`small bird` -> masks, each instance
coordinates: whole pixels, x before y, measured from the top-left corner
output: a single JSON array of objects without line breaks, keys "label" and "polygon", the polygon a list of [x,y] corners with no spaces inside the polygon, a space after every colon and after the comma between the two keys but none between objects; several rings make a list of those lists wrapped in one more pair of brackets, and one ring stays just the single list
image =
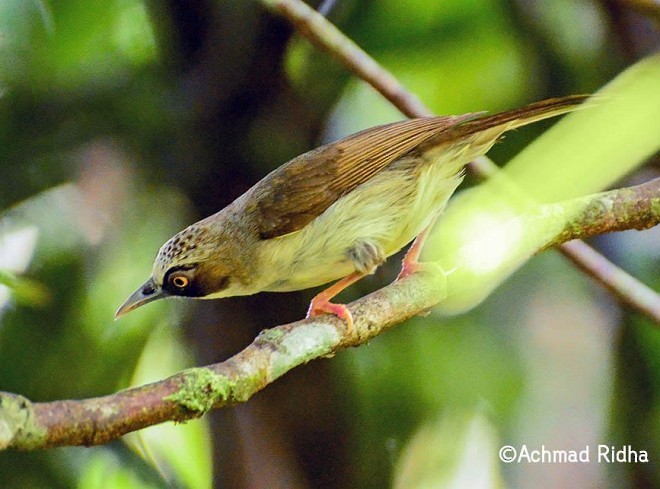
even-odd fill
[{"label": "small bird", "polygon": [[307,318],[330,312],[346,321],[349,333],[353,331],[353,319],[346,305],[329,302],[333,297],[350,285],[372,272],[389,257],[415,239],[404,259],[397,281],[419,270],[418,257],[429,230],[462,180],[464,166],[488,151],[503,133],[521,126],[575,110],[588,96],[578,95],[542,101],[494,115],[480,113],[412,119],[370,128],[296,157],[269,174],[232,203],[217,213],[191,225],[168,240],[160,249],[153,265],[152,276],[123,303],[116,313],[116,318],[157,299],[174,296],[207,299],[254,294],[263,291],[296,291],[339,280],[312,299]]}]

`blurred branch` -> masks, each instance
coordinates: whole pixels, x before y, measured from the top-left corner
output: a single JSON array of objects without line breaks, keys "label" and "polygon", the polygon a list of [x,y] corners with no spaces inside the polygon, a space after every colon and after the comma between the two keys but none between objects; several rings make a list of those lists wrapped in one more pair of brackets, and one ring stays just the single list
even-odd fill
[{"label": "blurred branch", "polygon": [[[614,293],[617,298],[625,305],[647,316],[657,324],[660,324],[660,296],[653,290],[635,278],[617,267],[611,267],[609,261],[579,239],[563,244],[562,251],[566,257],[574,261],[575,265],[589,275],[593,277],[606,288]],[[580,258],[577,260],[573,259],[574,255]]]},{"label": "blurred branch", "polygon": [[[427,117],[434,113],[410,92],[388,71],[381,66],[362,49],[320,14],[300,0],[261,0],[262,4],[276,14],[285,17],[295,26],[297,30],[319,49],[331,55],[351,72],[368,83],[407,117]],[[635,298],[644,296],[645,286],[600,254],[598,267],[593,267],[593,257],[599,254],[585,243],[559,246],[560,252],[616,296],[620,301],[645,314],[648,308],[643,304],[635,304]],[[489,158],[483,156],[471,163],[469,168],[477,175],[485,179],[500,170]],[[631,293],[630,287],[634,287],[638,283],[641,289],[636,293]],[[627,277],[621,281],[611,281],[610,277]]]},{"label": "blurred branch", "polygon": [[433,115],[432,111],[421,102],[415,95],[410,92],[389,72],[382,67],[355,43],[347,37],[319,13],[300,0],[261,0],[262,4],[275,13],[288,19],[302,35],[318,48],[330,55],[342,64],[350,71],[369,84],[389,101],[407,117],[425,117]]},{"label": "blurred branch", "polygon": [[[98,398],[34,403],[19,395],[0,392],[0,449],[11,448],[25,450],[60,446],[102,444],[136,430],[167,421],[183,421],[201,416],[209,410],[247,401],[251,396],[297,366],[318,358],[330,356],[347,347],[363,344],[393,326],[442,302],[452,289],[452,275],[420,273],[396,282],[348,305],[355,322],[353,335],[347,335],[345,323],[334,316],[326,315],[276,327],[262,332],[248,347],[227,361],[205,367],[185,370],[165,380]],[[611,191],[551,205],[570,210],[579,206],[583,210],[570,219],[549,245],[577,238],[626,229],[645,229],[660,223],[660,178],[643,185]],[[660,297],[651,290],[646,298],[651,316],[660,324]],[[542,205],[540,214],[519,216],[522,220],[538,221],[538,216],[546,214]]]}]

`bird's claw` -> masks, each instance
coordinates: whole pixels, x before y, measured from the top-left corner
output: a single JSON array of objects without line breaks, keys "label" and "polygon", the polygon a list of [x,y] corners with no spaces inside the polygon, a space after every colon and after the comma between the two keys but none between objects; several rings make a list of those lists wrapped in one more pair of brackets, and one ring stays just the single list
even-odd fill
[{"label": "bird's claw", "polygon": [[423,264],[417,261],[408,261],[404,260],[400,271],[396,278],[396,282],[397,281],[401,280],[419,271],[423,268]]},{"label": "bird's claw", "polygon": [[401,280],[409,276],[419,272],[431,274],[435,276],[441,276],[446,277],[457,269],[455,268],[449,271],[445,271],[437,262],[430,261],[424,262],[413,261],[407,262],[404,260],[402,267],[395,281]]},{"label": "bird's claw", "polygon": [[352,335],[354,331],[354,324],[351,312],[346,305],[331,303],[327,298],[316,296],[311,302],[306,317],[309,318],[315,317],[324,314],[332,314],[345,321],[347,326],[347,334]]}]

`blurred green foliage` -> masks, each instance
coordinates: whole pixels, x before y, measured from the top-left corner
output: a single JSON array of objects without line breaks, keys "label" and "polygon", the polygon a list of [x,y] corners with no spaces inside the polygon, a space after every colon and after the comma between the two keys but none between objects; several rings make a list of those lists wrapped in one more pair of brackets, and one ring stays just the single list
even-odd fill
[{"label": "blurred green foliage", "polygon": [[[181,227],[224,206],[272,168],[323,141],[402,116],[374,92],[253,2],[101,0],[0,0],[0,389],[20,393],[36,401],[95,396],[167,376],[186,366],[225,359],[256,334],[255,325],[271,326],[302,315],[308,294],[229,301],[222,316],[201,304],[195,313],[181,302],[155,303],[114,323],[113,310],[147,276],[158,246]],[[103,447],[61,449],[31,453],[0,452],[0,487],[22,488],[169,487],[235,487],[284,484],[289,487],[406,487],[409,480],[464,487],[526,487],[543,479],[565,487],[660,487],[657,455],[660,451],[660,341],[657,329],[614,303],[611,297],[556,256],[546,253],[527,264],[474,310],[453,319],[433,314],[410,321],[366,345],[299,369],[245,405],[183,426],[156,427]],[[345,1],[337,2],[329,18],[438,113],[504,109],[543,97],[596,91],[629,64],[630,40],[613,34],[626,24],[597,2],[485,0]],[[587,444],[629,444],[653,454],[650,465],[580,466],[566,480],[561,466],[502,466],[493,452],[502,444],[524,444],[578,449]],[[598,247],[656,290],[660,285],[657,230],[599,238]],[[507,161],[544,128],[543,124],[513,133],[490,153],[499,164]],[[396,259],[343,296],[346,301],[390,280],[396,272]],[[481,486],[465,482],[464,474],[483,475]],[[554,176],[571,179],[570,167]],[[267,416],[254,414],[263,403]],[[650,165],[645,176],[658,175]]]}]

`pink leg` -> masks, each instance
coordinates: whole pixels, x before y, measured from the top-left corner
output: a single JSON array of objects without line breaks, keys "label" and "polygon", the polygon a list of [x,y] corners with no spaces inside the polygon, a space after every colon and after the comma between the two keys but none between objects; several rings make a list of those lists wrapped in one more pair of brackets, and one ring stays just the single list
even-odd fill
[{"label": "pink leg", "polygon": [[435,223],[436,219],[434,219],[429,225],[429,226],[419,233],[403,259],[401,271],[399,273],[396,280],[400,280],[421,270],[425,265],[421,263],[418,260],[425,242],[429,234]]},{"label": "pink leg", "polygon": [[355,272],[345,277],[315,296],[312,300],[307,314],[307,318],[314,317],[326,313],[333,314],[347,322],[347,332],[352,335],[354,326],[352,316],[347,307],[343,304],[335,304],[330,302],[330,299],[352,284],[364,277],[366,275],[358,272]]}]

